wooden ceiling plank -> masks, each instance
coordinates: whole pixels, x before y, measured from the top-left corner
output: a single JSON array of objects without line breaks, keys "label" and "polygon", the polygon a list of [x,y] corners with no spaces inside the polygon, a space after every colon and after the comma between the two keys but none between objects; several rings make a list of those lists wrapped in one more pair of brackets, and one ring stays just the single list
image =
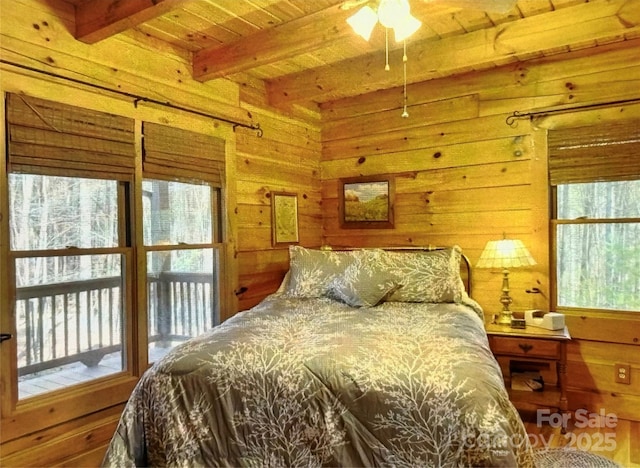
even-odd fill
[{"label": "wooden ceiling plank", "polygon": [[[587,3],[571,8],[527,18],[521,21],[521,26],[505,26],[500,33],[498,44],[515,48],[522,51],[547,50],[567,45],[572,46],[620,35],[626,31],[640,28],[640,3],[636,0],[616,0],[611,2]],[[535,47],[527,47],[527,42],[538,43]],[[576,17],[581,18],[579,25],[574,22]],[[536,38],[541,35],[540,39]]]},{"label": "wooden ceiling plank", "polygon": [[264,6],[274,3],[279,0],[268,0],[263,2],[230,0],[218,0],[214,1],[208,0],[204,2],[195,2],[186,8],[195,12],[215,23],[219,26],[226,28],[241,36],[246,36],[279,23],[280,21],[264,9]]},{"label": "wooden ceiling plank", "polygon": [[[346,51],[348,56],[366,53],[383,47],[381,28],[376,28],[370,41],[364,41],[355,36],[346,22],[346,18],[352,15],[354,10],[343,10],[336,5],[343,5],[343,0],[325,0],[328,7],[299,19],[259,32],[255,35],[222,45],[209,48],[196,53],[194,57],[194,77],[201,81],[217,78],[251,69],[255,70],[260,67],[271,63],[290,59],[302,54],[309,55],[314,52],[322,53],[329,50],[331,46],[341,40],[348,40],[347,45],[341,43],[340,48]],[[440,18],[450,15],[460,9],[425,2],[424,5],[420,3],[416,13],[419,17]],[[420,38],[433,38],[435,32],[426,25],[415,35]],[[457,29],[462,28],[450,17],[447,21],[456,24]],[[333,61],[340,56],[337,52]],[[232,68],[228,68],[228,64],[232,64]]]},{"label": "wooden ceiling plank", "polygon": [[524,17],[528,17],[546,12],[553,11],[553,5],[547,0],[518,0],[518,8],[521,12]]},{"label": "wooden ceiling plank", "polygon": [[487,15],[490,18],[494,25],[498,25],[503,23],[512,22],[524,16],[520,12],[519,8],[513,8],[510,12],[506,13],[498,13],[488,12]]},{"label": "wooden ceiling plank", "polygon": [[289,2],[278,2],[265,7],[265,10],[275,18],[279,19],[278,23],[281,23],[291,21],[298,17],[313,13],[321,9],[314,5],[315,9],[310,11],[303,10]]},{"label": "wooden ceiling plank", "polygon": [[75,38],[86,43],[93,44],[164,14],[181,6],[189,0],[129,0],[125,2],[117,0],[93,0],[76,6],[76,29]]},{"label": "wooden ceiling plank", "polygon": [[[164,51],[165,53],[182,55],[180,51],[191,53],[201,49],[202,48],[203,38],[199,36],[196,41],[188,37],[181,37],[174,28],[168,28],[165,22],[148,22],[139,26],[134,29],[127,31],[121,34],[138,37],[141,42],[145,42],[144,37],[145,36],[156,43],[159,51]],[[212,40],[205,45],[209,46],[220,43]]]},{"label": "wooden ceiling plank", "polygon": [[481,3],[476,0],[444,0],[448,5],[466,9],[479,10],[481,4],[483,11],[491,11],[497,13],[507,13],[515,8],[516,0],[483,0]]},{"label": "wooden ceiling plank", "polygon": [[178,47],[184,48],[193,52],[200,50],[206,47],[213,47],[225,42],[236,40],[239,35],[227,29],[216,24],[204,17],[200,15],[192,13],[188,7],[174,13],[157,18],[136,27],[143,32],[150,31],[152,35],[162,39]]},{"label": "wooden ceiling plank", "polygon": [[[204,81],[222,77],[228,74],[240,72],[259,66],[291,58],[297,55],[314,51],[327,46],[329,43],[354,35],[346,20],[354,12],[344,10],[337,6],[331,7],[272,28],[259,31],[248,37],[223,45],[206,49],[194,54],[193,71],[195,80]],[[332,0],[336,4],[341,4],[344,0]]]},{"label": "wooden ceiling plank", "polygon": [[[538,56],[544,51],[557,50],[590,40],[605,40],[612,37],[637,33],[640,29],[640,3],[636,0],[613,0],[609,1],[594,1],[500,25],[494,28],[451,37],[436,41],[428,41],[409,45],[408,82],[417,82],[433,78],[438,73],[447,74],[456,73],[463,67],[487,68],[510,57]],[[369,55],[329,66],[277,78],[266,83],[270,101],[274,105],[289,105],[293,102],[313,101],[320,102],[382,89],[402,85],[402,74],[385,72],[376,56]],[[349,71],[337,75],[335,68]],[[576,25],[576,18],[581,18],[582,22]]]},{"label": "wooden ceiling plank", "polygon": [[462,10],[454,14],[454,18],[461,26],[465,32],[471,32],[480,29],[487,28],[495,26],[487,14],[483,12],[475,10]]},{"label": "wooden ceiling plank", "polygon": [[551,0],[554,9],[559,9],[580,4],[585,2],[585,0]]}]

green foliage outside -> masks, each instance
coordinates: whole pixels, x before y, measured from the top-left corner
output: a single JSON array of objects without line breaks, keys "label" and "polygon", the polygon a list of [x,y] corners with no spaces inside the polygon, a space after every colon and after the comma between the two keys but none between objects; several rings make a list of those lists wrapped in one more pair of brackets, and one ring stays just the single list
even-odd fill
[{"label": "green foliage outside", "polygon": [[556,239],[558,305],[568,307],[633,311],[640,311],[640,221],[640,180],[634,181],[604,182],[562,185],[558,187],[558,219],[563,222],[557,226]]}]

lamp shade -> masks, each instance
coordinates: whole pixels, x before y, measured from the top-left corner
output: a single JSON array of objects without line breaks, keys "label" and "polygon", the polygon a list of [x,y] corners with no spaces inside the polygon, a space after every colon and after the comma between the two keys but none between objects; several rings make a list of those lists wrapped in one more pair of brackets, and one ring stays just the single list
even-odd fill
[{"label": "lamp shade", "polygon": [[360,9],[346,20],[356,33],[368,41],[375,26],[379,22],[386,28],[393,29],[397,43],[406,39],[418,30],[422,23],[410,13],[410,6],[408,0],[381,0],[376,11],[367,5]]},{"label": "lamp shade", "polygon": [[410,13],[410,8],[408,0],[381,0],[378,9],[378,19],[383,26],[387,28],[393,28],[406,18]]},{"label": "lamp shade", "polygon": [[489,241],[486,245],[476,265],[479,268],[505,268],[524,267],[537,264],[521,240],[503,239],[496,241]]},{"label": "lamp shade", "polygon": [[378,21],[378,16],[372,8],[368,6],[364,6],[353,15],[346,20],[353,30],[364,39],[368,41],[374,28]]},{"label": "lamp shade", "polygon": [[422,23],[416,18],[410,14],[409,14],[394,26],[394,30],[395,38],[396,42],[401,42],[403,41],[412,35],[420,28]]}]

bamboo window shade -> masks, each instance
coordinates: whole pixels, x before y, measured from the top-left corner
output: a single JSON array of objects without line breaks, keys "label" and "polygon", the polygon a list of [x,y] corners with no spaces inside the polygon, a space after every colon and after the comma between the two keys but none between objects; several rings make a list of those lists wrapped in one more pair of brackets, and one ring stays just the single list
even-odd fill
[{"label": "bamboo window shade", "polygon": [[146,177],[165,179],[177,179],[205,181],[216,187],[222,187],[224,182],[225,152],[225,140],[208,135],[162,125],[144,122],[143,127],[143,170]]},{"label": "bamboo window shade", "polygon": [[631,180],[640,178],[640,119],[603,123],[597,125],[549,130],[548,135],[549,167],[549,177],[551,185],[600,181]]},{"label": "bamboo window shade", "polygon": [[134,172],[135,162],[135,140],[133,119],[51,101],[7,92],[8,154],[8,164],[10,172],[44,174],[51,175],[105,178],[122,180],[131,178]]}]

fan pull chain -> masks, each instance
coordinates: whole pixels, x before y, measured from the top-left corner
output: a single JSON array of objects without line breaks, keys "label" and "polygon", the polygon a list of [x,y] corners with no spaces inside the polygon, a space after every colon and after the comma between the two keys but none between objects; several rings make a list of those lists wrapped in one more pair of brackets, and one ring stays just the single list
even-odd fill
[{"label": "fan pull chain", "polygon": [[385,67],[385,71],[389,71],[390,70],[389,61],[389,49],[388,32],[389,28],[385,28],[385,54],[386,60]]},{"label": "fan pull chain", "polygon": [[406,39],[404,42],[403,65],[403,76],[404,80],[403,89],[403,99],[404,103],[403,112],[400,116],[404,118],[408,118],[409,116],[407,109],[407,64],[406,43]]}]

